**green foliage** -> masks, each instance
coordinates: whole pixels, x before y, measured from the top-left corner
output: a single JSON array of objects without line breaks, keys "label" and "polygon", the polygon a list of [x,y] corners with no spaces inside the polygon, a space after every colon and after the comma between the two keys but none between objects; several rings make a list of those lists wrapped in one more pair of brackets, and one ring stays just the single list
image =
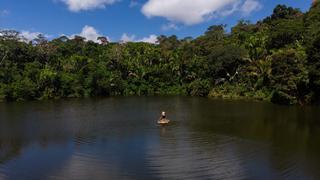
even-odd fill
[{"label": "green foliage", "polygon": [[272,55],[272,63],[271,84],[276,90],[274,94],[276,96],[272,98],[272,102],[278,102],[276,98],[279,98],[279,103],[295,104],[297,102],[303,102],[306,94],[308,94],[307,87],[309,82],[308,78],[308,74],[306,60],[306,54],[304,50],[305,49],[298,48],[294,49],[290,49],[280,50]]},{"label": "green foliage", "polygon": [[268,36],[266,30],[263,29],[255,33],[248,35],[246,39],[242,40],[243,42],[244,47],[248,50],[249,56],[251,60],[258,60],[265,56],[267,53],[266,45]]},{"label": "green foliage", "polygon": [[236,73],[237,70],[239,66],[243,63],[244,59],[246,56],[246,52],[244,49],[237,47],[233,45],[225,45],[223,46],[216,46],[212,48],[212,52],[209,54],[208,59],[208,65],[211,77],[220,78],[227,78],[232,74]]},{"label": "green foliage", "polygon": [[273,49],[277,49],[293,44],[297,41],[298,41],[302,40],[304,33],[305,29],[302,18],[294,18],[296,19],[292,19],[286,20],[288,19],[278,20],[272,23],[270,27],[268,46],[268,48]]},{"label": "green foliage", "polygon": [[190,83],[187,90],[188,94],[192,95],[193,96],[201,96],[203,97],[208,95],[210,91],[210,84],[209,80],[202,80],[198,79]]},{"label": "green foliage", "polygon": [[308,64],[310,73],[309,74],[310,85],[311,91],[312,91],[314,96],[313,96],[312,100],[318,102],[320,101],[320,32],[315,39],[312,42],[310,46],[307,51],[308,57]]},{"label": "green foliage", "polygon": [[272,93],[271,102],[284,105],[287,105],[296,103],[296,99],[292,96],[280,90],[277,90]]},{"label": "green foliage", "polygon": [[293,19],[297,17],[303,16],[302,12],[298,9],[290,7],[288,7],[285,5],[278,5],[274,8],[273,13],[273,14],[265,19],[264,20],[265,23],[272,23],[274,21],[281,19]]},{"label": "green foliage", "polygon": [[225,30],[226,25],[211,25],[204,34],[194,39],[189,37],[179,40],[177,36],[159,36],[157,44],[139,43],[109,43],[105,37],[99,37],[101,44],[95,43],[79,36],[70,39],[64,36],[48,41],[41,35],[31,42],[27,42],[16,30],[0,30],[0,100],[11,101],[101,96],[138,95],[180,95],[203,96],[217,97],[239,99],[245,98],[267,100],[281,104],[293,104],[320,103],[320,2],[315,2],[307,13],[303,13],[297,9],[283,5],[278,5],[274,10],[273,14],[255,24],[242,20],[232,28],[230,33]]},{"label": "green foliage", "polygon": [[37,97],[38,89],[36,84],[28,78],[23,78],[21,81],[12,83],[11,86],[13,92],[12,94],[12,98],[18,101],[23,100],[31,100]]}]

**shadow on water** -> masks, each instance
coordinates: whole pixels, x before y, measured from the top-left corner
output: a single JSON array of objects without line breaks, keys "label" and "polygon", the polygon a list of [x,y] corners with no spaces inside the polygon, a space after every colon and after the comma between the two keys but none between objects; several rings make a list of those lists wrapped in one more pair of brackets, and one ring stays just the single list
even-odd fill
[{"label": "shadow on water", "polygon": [[[109,179],[224,179],[320,179],[320,126],[318,118],[320,114],[320,107],[293,107],[279,106],[267,103],[255,102],[211,100],[204,98],[172,97],[121,97],[101,99],[70,100],[0,104],[0,179]],[[162,110],[166,111],[172,122],[169,126],[157,126],[156,122]]]}]

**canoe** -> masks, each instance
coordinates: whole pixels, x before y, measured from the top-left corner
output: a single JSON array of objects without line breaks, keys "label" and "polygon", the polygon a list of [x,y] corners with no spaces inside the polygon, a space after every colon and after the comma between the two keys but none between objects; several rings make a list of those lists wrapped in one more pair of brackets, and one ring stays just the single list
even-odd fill
[{"label": "canoe", "polygon": [[170,120],[166,119],[162,119],[164,120],[158,120],[157,124],[158,123],[160,125],[165,125],[169,124]]}]

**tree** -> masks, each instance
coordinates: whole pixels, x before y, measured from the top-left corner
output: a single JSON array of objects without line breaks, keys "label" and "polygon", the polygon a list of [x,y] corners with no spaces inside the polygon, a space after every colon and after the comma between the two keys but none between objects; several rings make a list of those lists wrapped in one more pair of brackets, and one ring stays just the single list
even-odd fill
[{"label": "tree", "polygon": [[35,44],[40,45],[44,45],[48,43],[48,42],[45,36],[41,34],[38,34],[36,38],[33,40],[35,43]]},{"label": "tree", "polygon": [[285,5],[281,5],[279,4],[274,8],[273,13],[272,15],[263,20],[263,22],[268,23],[272,22],[273,21],[281,19],[292,19],[303,16],[303,13],[298,9],[290,7],[288,7]]},{"label": "tree", "polygon": [[268,44],[269,49],[276,48],[281,48],[286,46],[287,45],[293,44],[297,41],[298,41],[302,40],[305,29],[302,18],[286,20],[279,20],[275,22],[273,22],[270,28]]},{"label": "tree", "polygon": [[88,41],[83,37],[76,36],[70,40],[66,35],[50,41],[40,34],[33,42],[26,42],[19,32],[11,30],[0,30],[0,100],[22,100],[101,96],[126,95],[164,95],[173,94],[199,96],[207,96],[210,90],[212,96],[227,97],[252,98],[270,100],[275,103],[286,104],[303,103],[320,103],[320,29],[320,6],[317,1],[306,14],[297,9],[283,5],[278,5],[274,10],[273,14],[261,21],[254,23],[242,20],[228,32],[225,25],[211,25],[203,35],[193,38],[189,37],[181,39],[174,35],[169,36],[159,35],[157,44],[152,44],[140,42],[129,42],[124,44],[112,42],[109,43],[107,37],[98,37],[99,43]]},{"label": "tree", "polygon": [[314,99],[312,100],[319,102],[320,98],[320,32],[318,35],[313,41],[310,47],[307,52],[308,54],[308,62],[309,68],[310,74],[309,72],[310,85],[311,89],[314,93]]},{"label": "tree", "polygon": [[212,51],[208,57],[208,61],[209,71],[208,77],[212,77],[214,79],[223,78],[230,79],[232,75],[236,74],[240,66],[240,65],[244,63],[244,59],[246,56],[246,52],[244,49],[231,45],[228,45],[224,46],[217,46],[212,49]]},{"label": "tree", "polygon": [[275,90],[272,98],[272,102],[283,104],[294,104],[298,102],[303,104],[305,100],[305,95],[308,94],[307,88],[308,84],[308,74],[306,60],[306,54],[304,48],[299,47],[295,49],[290,49],[280,50],[272,55],[272,64],[271,83]]},{"label": "tree", "polygon": [[12,30],[0,30],[0,39],[5,40],[19,40],[21,39],[20,34],[18,31]]},{"label": "tree", "polygon": [[109,40],[105,37],[98,37],[97,40],[101,42],[102,45],[105,45],[109,43]]},{"label": "tree", "polygon": [[225,29],[226,25],[212,25],[214,26],[210,26],[205,33],[205,37],[206,36],[214,41],[218,41],[222,40],[225,36]]}]

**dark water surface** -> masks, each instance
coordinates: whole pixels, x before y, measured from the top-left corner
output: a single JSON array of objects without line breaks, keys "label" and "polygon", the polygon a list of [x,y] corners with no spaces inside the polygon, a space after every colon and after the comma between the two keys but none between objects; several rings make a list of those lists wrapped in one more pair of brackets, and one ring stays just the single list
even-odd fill
[{"label": "dark water surface", "polygon": [[[115,98],[40,102],[4,103],[0,104],[0,179],[131,179],[320,179],[320,107],[290,107],[273,105],[268,103],[213,100],[202,98],[163,97],[128,97],[126,98]],[[160,127],[155,124],[162,110],[166,110],[169,118],[174,122],[168,127]]]}]

